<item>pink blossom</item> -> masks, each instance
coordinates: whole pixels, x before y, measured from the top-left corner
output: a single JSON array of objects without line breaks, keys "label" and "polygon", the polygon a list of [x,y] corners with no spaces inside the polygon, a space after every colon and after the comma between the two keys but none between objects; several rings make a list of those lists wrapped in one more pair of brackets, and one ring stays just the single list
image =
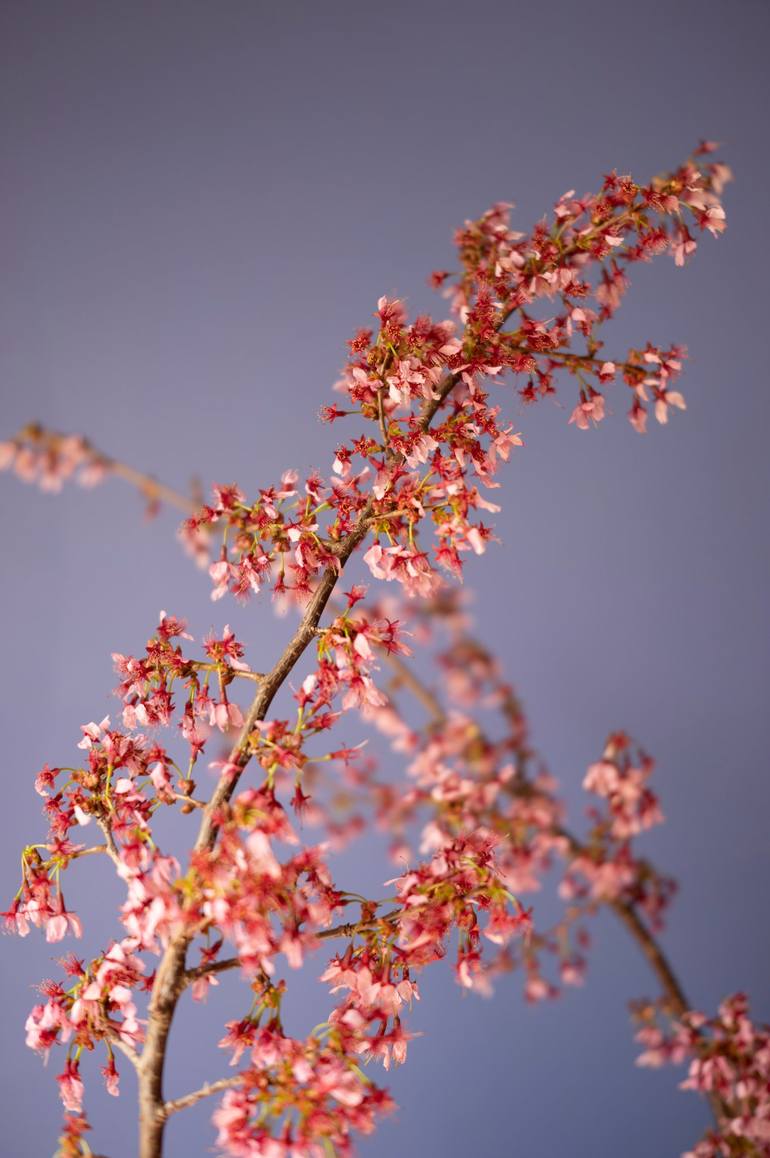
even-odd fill
[{"label": "pink blossom", "polygon": [[57,1078],[61,1099],[66,1109],[78,1113],[82,1108],[82,1103],[84,1088],[80,1076],[78,1063],[68,1058],[64,1071]]},{"label": "pink blossom", "polygon": [[569,420],[570,424],[575,423],[579,429],[588,429],[593,421],[595,425],[604,418],[604,397],[593,390],[590,394],[575,407]]}]

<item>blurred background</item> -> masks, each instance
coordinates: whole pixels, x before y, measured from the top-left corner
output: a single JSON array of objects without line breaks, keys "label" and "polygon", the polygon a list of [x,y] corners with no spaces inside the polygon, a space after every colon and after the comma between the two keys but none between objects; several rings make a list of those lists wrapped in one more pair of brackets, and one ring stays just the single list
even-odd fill
[{"label": "blurred background", "polygon": [[[0,284],[0,439],[31,419],[90,437],[103,450],[184,489],[193,475],[254,490],[290,466],[328,470],[338,433],[316,419],[345,358],[345,339],[369,320],[380,293],[405,297],[412,311],[445,312],[425,282],[430,269],[452,267],[451,230],[498,199],[515,201],[514,228],[528,229],[566,189],[592,190],[612,167],[642,178],[677,164],[703,136],[721,141],[737,182],[727,190],[728,232],[717,242],[705,238],[692,265],[678,271],[669,257],[634,272],[632,289],[608,336],[608,354],[645,341],[687,343],[687,413],[639,438],[625,420],[622,387],[609,395],[614,416],[590,433],[566,426],[574,395],[522,413],[510,385],[500,399],[527,441],[502,477],[499,545],[467,570],[481,637],[498,650],[529,711],[534,735],[581,826],[581,778],[611,729],[626,728],[653,752],[667,821],[642,847],[682,884],[664,941],[696,1007],[711,1012],[724,994],[746,988],[757,1015],[768,1018],[768,577],[767,196],[768,6],[765,0],[518,2],[514,0],[284,3],[6,0],[0,4],[0,226],[4,271]],[[550,1006],[526,1007],[517,975],[502,980],[492,1001],[464,995],[441,965],[425,976],[408,1063],[388,1080],[400,1108],[359,1151],[368,1158],[403,1155],[647,1158],[685,1151],[707,1126],[705,1105],[677,1088],[680,1072],[637,1070],[626,1001],[657,991],[636,948],[609,918],[599,920],[586,985]],[[209,602],[209,582],[180,552],[173,511],[146,523],[139,498],[121,483],[49,497],[5,475],[0,481],[3,793],[0,877],[4,908],[17,887],[20,845],[45,833],[32,779],[43,763],[68,764],[84,722],[117,712],[110,652],[140,652],[162,608],[188,619],[196,637],[231,621],[257,669],[276,658],[288,629],[263,598],[243,608]],[[3,1155],[32,1158],[52,1153],[62,1117],[53,1075],[22,1043],[36,980],[53,973],[62,948],[35,936],[1,941]],[[227,1070],[217,1044],[225,1019],[242,1015],[244,999],[226,985],[202,1007],[185,1003],[173,1035],[169,1093],[176,1096]],[[96,1151],[118,1158],[134,1155],[135,1090],[126,1064],[120,1101],[106,1097],[91,1059],[86,1101]],[[67,899],[88,921],[82,952],[92,952],[118,931],[110,910],[121,894],[105,867],[87,863],[74,869]],[[169,1156],[211,1153],[210,1103],[172,1120]],[[318,957],[297,990],[292,1029],[304,1034],[329,1010]],[[377,840],[355,845],[344,865],[348,887],[394,875]]]}]

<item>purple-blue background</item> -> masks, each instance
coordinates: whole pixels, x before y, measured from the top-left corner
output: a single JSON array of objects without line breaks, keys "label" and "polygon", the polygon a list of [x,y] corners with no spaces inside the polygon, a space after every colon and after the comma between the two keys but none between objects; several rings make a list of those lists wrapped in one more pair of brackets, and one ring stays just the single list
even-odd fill
[{"label": "purple-blue background", "polygon": [[[648,3],[376,3],[4,2],[0,10],[0,131],[2,135],[1,438],[30,418],[89,435],[102,448],[183,487],[192,474],[253,489],[291,465],[327,469],[335,434],[314,418],[344,358],[344,339],[367,321],[380,292],[404,294],[413,309],[443,310],[424,283],[428,270],[451,263],[451,228],[498,198],[517,201],[516,222],[526,229],[565,189],[590,190],[611,166],[643,177],[677,162],[703,134],[722,141],[738,180],[728,193],[729,232],[679,272],[668,257],[640,270],[612,331],[610,351],[642,340],[687,342],[687,414],[639,439],[625,421],[622,389],[610,397],[618,414],[589,434],[565,425],[573,400],[520,414],[510,388],[504,398],[528,442],[504,476],[501,545],[469,569],[483,637],[498,647],[529,708],[535,736],[577,812],[581,777],[610,728],[626,727],[656,753],[667,821],[646,847],[683,885],[665,941],[695,1003],[710,1010],[725,993],[745,987],[768,1016],[767,549],[769,408],[766,369],[768,4],[754,0]],[[518,978],[503,979],[493,1002],[463,997],[445,968],[426,977],[414,1024],[425,1033],[391,1084],[401,1107],[362,1154],[637,1157],[680,1154],[705,1127],[704,1107],[676,1087],[679,1073],[636,1071],[625,1000],[656,991],[636,949],[609,920],[600,920],[588,985],[551,1007],[525,1008]],[[2,661],[3,785],[2,894],[14,891],[20,844],[44,832],[31,777],[44,762],[68,763],[82,723],[116,709],[109,652],[140,650],[162,607],[189,617],[197,635],[229,619],[250,642],[256,667],[275,658],[286,630],[263,603],[240,610],[209,603],[207,582],[178,551],[172,514],[146,526],[135,496],[120,484],[52,499],[3,477]],[[23,1018],[58,949],[35,937],[2,941],[3,1155],[32,1158],[51,1153],[61,1116],[52,1076],[22,1044]],[[235,995],[224,992],[204,1008],[187,1005],[174,1036],[172,1094],[225,1071],[215,1044],[223,1020],[242,1011]],[[117,1158],[135,1153],[133,1085],[124,1065],[125,1098],[107,1100],[94,1079],[88,1099],[96,1150]],[[207,1105],[170,1127],[169,1155],[206,1155],[212,1144]],[[118,898],[105,866],[79,865],[67,899],[87,915],[92,900]],[[312,975],[294,1005],[297,1032],[306,1031],[329,1006]],[[367,880],[393,875],[376,845],[355,850]],[[86,948],[96,948],[113,927],[93,920]]]}]

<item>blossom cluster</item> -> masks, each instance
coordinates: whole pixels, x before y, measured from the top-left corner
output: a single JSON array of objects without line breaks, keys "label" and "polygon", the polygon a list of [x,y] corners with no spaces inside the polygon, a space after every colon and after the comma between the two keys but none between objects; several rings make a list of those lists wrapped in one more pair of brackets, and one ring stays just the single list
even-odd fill
[{"label": "blossom cluster", "polygon": [[[353,550],[369,539],[364,557],[374,578],[398,582],[409,596],[426,597],[436,593],[442,575],[460,577],[465,554],[483,554],[494,533],[484,518],[500,509],[487,496],[500,465],[523,440],[489,397],[510,374],[524,403],[554,395],[560,375],[574,380],[578,396],[569,421],[583,430],[605,418],[607,387],[620,379],[631,389],[630,422],[643,433],[650,404],[659,423],[686,403],[675,385],[685,349],[647,344],[620,357],[605,355],[601,327],[620,306],[631,265],[669,251],[679,265],[695,251],[698,231],[722,232],[726,221],[720,197],[731,172],[724,164],[710,159],[715,146],[708,141],[680,168],[645,185],[612,172],[597,193],[579,198],[571,191],[557,201],[552,215],[527,235],[510,229],[509,205],[499,204],[456,233],[460,271],[434,273],[433,283],[443,286],[457,321],[437,321],[422,315],[410,322],[401,300],[379,299],[375,328],[359,330],[350,342],[350,356],[335,387],[346,402],[325,407],[321,415],[329,423],[353,414],[366,424],[361,433],[338,445],[330,477],[286,471],[280,481],[249,499],[237,485],[215,486],[212,502],[193,512],[181,530],[184,543],[209,568],[215,600],[229,591],[243,599],[267,586],[280,601],[306,604],[325,569],[340,571]],[[83,442],[29,428],[1,447],[0,466],[14,466],[21,476],[53,487],[80,465],[102,472],[117,465],[96,455]],[[145,479],[145,491],[158,498],[162,490]]]},{"label": "blossom cluster", "polygon": [[601,901],[621,901],[639,906],[655,929],[659,929],[675,889],[674,881],[655,872],[650,865],[634,855],[631,842],[633,837],[663,820],[657,797],[648,784],[655,764],[642,749],[635,749],[626,734],[616,733],[608,738],[602,760],[590,766],[583,782],[583,788],[599,797],[605,807],[591,809],[590,814],[594,822],[582,849],[573,856],[561,888],[562,895],[567,898],[590,896]]},{"label": "blossom cluster", "polygon": [[61,964],[68,981],[66,989],[60,982],[48,981],[41,984],[40,991],[47,1001],[35,1005],[26,1021],[27,1045],[47,1059],[53,1046],[71,1044],[63,1073],[58,1076],[60,1095],[66,1111],[81,1112],[84,1089],[79,1067],[79,1059],[83,1049],[93,1051],[99,1042],[106,1044],[107,1060],[102,1072],[108,1092],[114,1096],[119,1094],[119,1079],[112,1047],[115,1042],[134,1049],[143,1039],[143,1031],[137,1016],[137,998],[148,986],[144,963],[137,954],[130,939],[112,944],[105,953],[87,965],[72,954],[62,959]]},{"label": "blossom cluster", "polygon": [[[647,344],[617,360],[604,355],[600,327],[616,312],[627,284],[626,267],[668,250],[680,265],[697,247],[691,229],[720,233],[726,223],[720,197],[730,173],[725,165],[707,159],[713,147],[707,142],[692,159],[674,172],[645,186],[611,173],[598,194],[577,199],[570,192],[556,203],[552,221],[540,223],[530,235],[510,230],[509,206],[498,205],[456,234],[460,273],[434,275],[434,283],[444,285],[459,325],[420,316],[410,323],[401,300],[379,299],[375,328],[360,330],[349,343],[351,356],[336,387],[346,405],[325,407],[321,416],[330,423],[353,414],[369,423],[368,431],[338,445],[330,480],[311,474],[300,487],[296,472],[286,472],[279,483],[249,502],[237,487],[215,488],[214,502],[187,520],[182,535],[195,552],[207,551],[214,531],[223,531],[222,547],[210,567],[215,599],[229,590],[243,597],[269,584],[277,595],[305,602],[321,570],[343,562],[349,536],[363,525],[373,541],[363,556],[374,578],[399,582],[407,595],[427,598],[437,591],[440,573],[460,577],[464,553],[483,554],[493,534],[483,517],[500,509],[484,493],[497,485],[493,476],[522,440],[490,400],[489,387],[499,388],[507,374],[527,380],[518,393],[525,403],[555,394],[557,374],[566,373],[578,386],[578,400],[569,420],[583,430],[605,417],[605,389],[622,378],[632,391],[630,422],[643,433],[650,403],[659,422],[666,423],[671,408],[685,408],[683,396],[671,387],[680,372],[685,349]],[[432,531],[433,546],[420,538],[421,525]],[[547,302],[548,317],[533,316]]]},{"label": "blossom cluster", "polygon": [[35,422],[26,426],[12,439],[0,443],[0,470],[11,469],[23,482],[38,484],[43,491],[59,492],[64,482],[74,477],[83,485],[88,486],[101,482],[107,473],[108,461],[93,448],[82,435],[65,435],[46,430]]},{"label": "blossom cluster", "polygon": [[[556,957],[560,983],[572,985],[582,982],[589,937],[585,922],[602,904],[633,908],[659,929],[674,891],[674,883],[634,850],[633,838],[663,818],[650,782],[654,762],[622,732],[610,735],[601,761],[591,766],[584,780],[585,789],[600,796],[605,808],[590,807],[588,832],[580,839],[565,826],[565,811],[554,780],[531,744],[527,720],[519,700],[491,653],[468,633],[468,621],[454,596],[445,593],[438,602],[423,604],[411,625],[423,648],[433,639],[438,648],[435,657],[446,702],[427,692],[428,722],[423,731],[393,726],[399,717],[393,700],[372,717],[395,748],[408,756],[407,772],[413,783],[408,789],[370,779],[364,788],[374,801],[380,826],[393,835],[392,853],[396,859],[411,858],[413,835],[422,854],[447,848],[460,835],[484,835],[495,844],[496,863],[506,887],[517,896],[540,891],[557,865],[563,866],[559,892],[566,905],[563,917],[552,931],[536,926],[527,938],[500,954],[494,969],[523,966],[526,976],[525,996],[534,1001],[557,996],[560,987],[548,976],[543,955]],[[449,647],[437,645],[440,625],[449,630]],[[404,604],[397,613],[404,617],[410,609]]]},{"label": "blossom cluster", "polygon": [[[147,1035],[136,1001],[153,987],[143,954],[161,954],[179,934],[200,951],[200,962],[186,977],[194,998],[202,1000],[223,970],[238,967],[269,1004],[285,983],[273,981],[280,958],[294,969],[330,935],[349,938],[347,954],[336,956],[322,978],[348,993],[329,1015],[325,1035],[298,1043],[273,1028],[268,1042],[253,1011],[239,1024],[237,1046],[251,1045],[251,1063],[214,1117],[224,1153],[289,1153],[301,1144],[313,1155],[326,1139],[345,1154],[350,1130],[370,1130],[375,1115],[391,1105],[385,1093],[359,1074],[359,1059],[379,1059],[385,1066],[405,1060],[409,1035],[401,1020],[418,990],[412,974],[444,956],[453,930],[460,936],[456,973],[462,985],[484,986],[480,936],[498,945],[528,931],[528,917],[498,875],[494,843],[476,831],[460,836],[395,881],[391,908],[346,894],[333,884],[324,846],[301,846],[285,804],[301,817],[308,803],[303,778],[309,762],[355,760],[356,748],[308,753],[306,747],[331,729],[342,712],[356,707],[365,718],[384,709],[388,698],[374,683],[378,655],[408,655],[398,621],[359,608],[364,589],[352,588],[344,611],[316,636],[316,665],[295,692],[294,718],[256,721],[244,737],[244,752],[262,774],[262,785],[237,792],[217,810],[217,842],[193,850],[186,871],[156,846],[151,822],[159,806],[178,804],[186,814],[203,808],[192,773],[211,735],[241,729],[243,714],[226,695],[227,684],[239,677],[258,684],[263,677],[245,665],[243,648],[229,628],[204,640],[204,659],[188,659],[181,644],[191,639],[184,622],[164,612],[141,657],[114,654],[125,731],[112,728],[109,718],[82,727],[83,768],[44,768],[36,780],[50,825],[47,843],[25,849],[22,887],[6,917],[7,924],[24,935],[31,924],[45,926],[49,940],[59,940],[68,928],[80,935],[80,921],[64,904],[60,876],[74,858],[99,852],[111,856],[127,891],[121,914],[125,936],[92,962],[62,961],[69,983],[47,982],[27,1022],[28,1044],[46,1056],[56,1044],[68,1051],[58,1086],[68,1117],[61,1153],[73,1152],[88,1124],[82,1112],[81,1052],[101,1042],[107,1052],[103,1073],[110,1093],[119,1089],[113,1048],[136,1051]],[[189,764],[182,772],[166,748],[137,730],[174,727],[189,747]],[[74,844],[69,836],[94,822],[105,837],[105,845]],[[351,904],[361,905],[361,919],[331,929],[333,917]],[[276,1134],[276,1124],[291,1103],[299,1113],[295,1130]],[[239,770],[234,761],[213,761],[225,779]],[[297,850],[286,859],[278,853],[281,845]]]},{"label": "blossom cluster", "polygon": [[739,993],[723,1000],[715,1017],[709,1018],[696,1011],[689,1011],[679,1017],[666,1016],[666,1011],[658,1006],[639,1003],[634,1014],[640,1025],[636,1037],[644,1049],[637,1062],[640,1066],[657,1067],[667,1064],[689,1063],[687,1078],[681,1084],[681,1088],[706,1094],[718,1105],[718,1122],[684,1158],[732,1158],[741,1155],[763,1155],[770,1152],[770,1027],[754,1024],[750,1018],[748,1002],[744,994]]}]

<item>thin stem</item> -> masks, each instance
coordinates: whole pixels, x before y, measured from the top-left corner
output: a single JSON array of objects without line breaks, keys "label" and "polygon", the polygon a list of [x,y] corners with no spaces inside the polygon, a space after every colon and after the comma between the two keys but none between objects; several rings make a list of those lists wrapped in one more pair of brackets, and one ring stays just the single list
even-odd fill
[{"label": "thin stem", "polygon": [[[610,361],[615,367],[630,374],[642,377],[647,373],[643,365],[624,361],[620,361],[607,357],[596,357],[589,354],[577,354],[559,349],[534,350],[526,346],[516,345],[507,347],[509,351],[533,357],[544,357],[556,363],[562,363],[576,365],[591,364],[599,367]],[[501,333],[501,337],[506,337],[506,333]]]},{"label": "thin stem", "polygon": [[340,937],[352,937],[371,930],[382,924],[397,924],[398,920],[406,913],[408,909],[402,908],[387,914],[377,915],[355,922],[344,923],[331,928],[320,931],[314,935],[319,939],[330,939]]},{"label": "thin stem", "polygon": [[[110,854],[106,844],[87,847],[67,854],[72,860],[79,859],[86,856],[97,854]],[[54,846],[48,845],[39,845],[47,851],[51,852]]]},{"label": "thin stem", "polygon": [[188,795],[180,793],[172,793],[173,799],[174,799],[188,805],[192,808],[200,810],[205,808],[205,802],[196,799]]},{"label": "thin stem", "polygon": [[99,460],[110,473],[122,478],[137,488],[148,499],[162,501],[181,510],[187,514],[192,514],[199,509],[200,504],[142,472],[120,461],[100,455]]},{"label": "thin stem", "polygon": [[199,1089],[181,1097],[164,1103],[160,1111],[164,1120],[174,1113],[192,1106],[201,1100],[229,1088],[232,1088],[242,1083],[243,1079],[242,1075],[234,1075],[205,1085]]},{"label": "thin stem", "polygon": [[[313,934],[318,940],[338,938],[349,938],[371,930],[382,924],[395,924],[407,910],[399,909],[388,914],[376,915],[359,921],[340,924],[331,928],[318,931]],[[186,970],[183,981],[183,988],[202,978],[232,970],[242,965],[239,957],[230,957]]]},{"label": "thin stem", "polygon": [[425,709],[433,726],[438,728],[445,722],[446,714],[438,698],[431,689],[418,678],[409,665],[394,653],[387,652],[385,657],[385,661],[395,673],[395,681],[396,687],[406,687]]},{"label": "thin stem", "polygon": [[211,662],[197,661],[190,661],[192,666],[197,670],[206,671],[216,674],[223,672],[230,678],[241,678],[253,681],[259,683],[265,678],[263,673],[246,670],[237,669],[226,664],[219,664]]},{"label": "thin stem", "polygon": [[185,971],[184,980],[185,987],[190,985],[202,978],[231,970],[240,966],[242,961],[237,957],[230,957],[221,959],[212,963],[201,965]]}]

